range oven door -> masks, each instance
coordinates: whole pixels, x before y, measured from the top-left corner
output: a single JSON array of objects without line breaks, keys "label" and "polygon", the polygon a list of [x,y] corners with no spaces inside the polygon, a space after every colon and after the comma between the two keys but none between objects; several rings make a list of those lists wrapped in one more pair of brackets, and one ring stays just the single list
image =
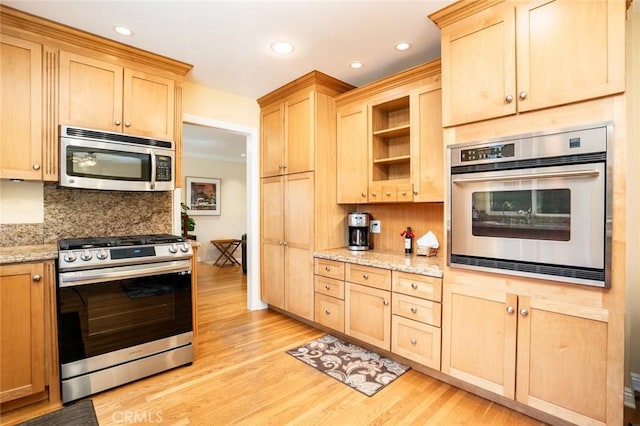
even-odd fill
[{"label": "range oven door", "polygon": [[[67,272],[60,273],[58,287],[58,315],[59,349],[62,379],[127,361],[126,357],[137,357],[149,355],[151,353],[128,353],[128,348],[144,348],[149,351],[154,351],[154,345],[146,344],[180,336],[192,336],[192,291],[190,260],[157,263]],[[118,354],[124,359],[114,359],[114,354]],[[179,342],[176,344],[191,344],[191,339],[187,342]]]},{"label": "range oven door", "polygon": [[451,179],[450,234],[450,265],[455,266],[489,268],[511,273],[597,286],[605,286],[605,162],[597,163],[460,174],[452,174]]}]

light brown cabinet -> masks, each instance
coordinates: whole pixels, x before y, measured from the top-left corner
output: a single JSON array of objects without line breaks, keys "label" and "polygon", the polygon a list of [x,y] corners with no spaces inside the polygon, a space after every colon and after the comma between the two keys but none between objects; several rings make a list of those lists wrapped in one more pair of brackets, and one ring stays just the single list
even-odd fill
[{"label": "light brown cabinet", "polygon": [[478,2],[471,7],[459,2],[429,16],[441,27],[442,52],[443,122],[446,127],[585,100],[622,92],[625,86],[624,61],[625,31],[625,3],[621,1],[605,0],[578,2],[566,0],[514,2]]},{"label": "light brown cabinet", "polygon": [[386,350],[391,350],[391,271],[383,269],[346,263],[345,276],[345,334]]},{"label": "light brown cabinet", "polygon": [[368,199],[368,152],[366,131],[367,125],[367,113],[366,106],[362,101],[338,107],[337,119],[337,203],[350,204],[366,203]]},{"label": "light brown cabinet", "polygon": [[174,140],[174,129],[175,81],[146,71],[132,69],[69,52],[60,51],[60,123],[65,124],[170,140]]},{"label": "light brown cabinet", "polygon": [[55,310],[53,302],[53,262],[3,264],[0,269],[0,400],[3,409],[16,407],[41,399],[59,400],[57,365],[53,360],[57,358],[57,348],[55,330]]},{"label": "light brown cabinet", "polygon": [[315,275],[314,279],[315,299],[315,322],[340,332],[344,334],[344,295],[345,291],[344,276],[345,264],[340,262],[322,259],[315,259],[315,264],[314,269]]},{"label": "light brown cabinet", "polygon": [[0,41],[0,87],[2,95],[0,99],[1,124],[0,129],[0,179],[13,179],[42,180],[43,174],[42,157],[43,153],[42,132],[42,81],[43,77],[42,56],[43,48],[41,44],[2,34]]},{"label": "light brown cabinet", "polygon": [[451,283],[444,293],[442,372],[506,397],[511,398],[576,424],[607,423],[607,358],[609,313],[606,309],[559,302],[541,297],[517,295],[498,290]]},{"label": "light brown cabinet", "polygon": [[301,317],[313,320],[314,305],[313,268],[314,230],[312,225],[314,214],[314,176],[312,172],[267,178],[262,178],[262,197],[261,226],[262,258],[261,281],[262,299],[270,305],[290,312]]}]

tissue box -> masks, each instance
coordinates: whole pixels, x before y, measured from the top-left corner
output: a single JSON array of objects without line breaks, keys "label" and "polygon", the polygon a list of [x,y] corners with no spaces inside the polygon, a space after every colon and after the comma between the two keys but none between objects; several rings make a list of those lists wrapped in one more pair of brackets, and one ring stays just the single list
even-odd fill
[{"label": "tissue box", "polygon": [[416,253],[417,255],[421,256],[425,256],[429,257],[438,255],[437,254],[438,250],[437,248],[422,246],[417,246]]}]

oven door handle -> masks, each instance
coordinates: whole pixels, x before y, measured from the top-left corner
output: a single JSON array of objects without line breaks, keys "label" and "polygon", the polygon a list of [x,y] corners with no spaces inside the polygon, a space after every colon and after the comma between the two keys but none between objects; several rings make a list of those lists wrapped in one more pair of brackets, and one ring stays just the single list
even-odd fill
[{"label": "oven door handle", "polygon": [[166,262],[159,264],[150,264],[134,265],[119,267],[78,271],[59,273],[59,288],[112,281],[117,280],[143,277],[178,272],[190,272],[191,268],[191,262],[187,260],[177,261]]},{"label": "oven door handle", "polygon": [[600,175],[600,171],[596,170],[579,170],[577,171],[543,173],[538,174],[534,173],[516,175],[469,178],[453,178],[451,183],[458,184],[481,182],[511,181],[560,178],[572,178],[593,177],[597,177]]}]

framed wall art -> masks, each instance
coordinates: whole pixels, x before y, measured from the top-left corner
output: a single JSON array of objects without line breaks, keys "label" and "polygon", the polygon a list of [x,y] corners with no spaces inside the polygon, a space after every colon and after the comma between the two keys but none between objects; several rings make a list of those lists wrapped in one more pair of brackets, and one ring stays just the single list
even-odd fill
[{"label": "framed wall art", "polygon": [[189,208],[188,215],[221,215],[221,179],[212,178],[186,177],[186,203]]}]

